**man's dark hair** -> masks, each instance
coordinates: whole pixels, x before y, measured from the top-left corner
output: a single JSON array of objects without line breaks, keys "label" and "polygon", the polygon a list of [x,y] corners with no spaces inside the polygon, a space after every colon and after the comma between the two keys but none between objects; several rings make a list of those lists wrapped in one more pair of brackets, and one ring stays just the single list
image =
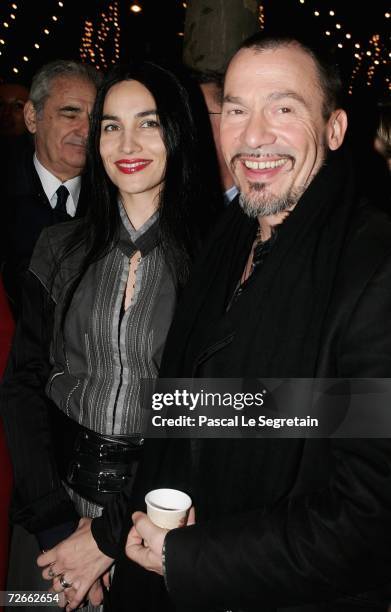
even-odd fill
[{"label": "man's dark hair", "polygon": [[311,57],[314,62],[317,72],[321,89],[323,93],[324,99],[322,112],[325,120],[329,118],[331,113],[340,106],[342,95],[342,83],[338,68],[328,59],[323,51],[313,49],[303,42],[293,37],[285,36],[268,36],[261,33],[256,33],[244,41],[240,46],[238,50],[243,49],[253,49],[260,52],[293,46],[300,48],[305,53]]}]

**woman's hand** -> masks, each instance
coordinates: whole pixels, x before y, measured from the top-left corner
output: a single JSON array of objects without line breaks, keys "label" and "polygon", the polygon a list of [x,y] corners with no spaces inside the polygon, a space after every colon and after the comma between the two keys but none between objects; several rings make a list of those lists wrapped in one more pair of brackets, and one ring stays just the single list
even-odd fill
[{"label": "woman's hand", "polygon": [[105,576],[105,581],[108,585],[108,571],[114,560],[100,551],[91,533],[91,519],[82,518],[76,531],[68,538],[50,550],[39,556],[37,560],[38,565],[45,568],[42,573],[43,577],[48,580],[53,580],[53,590],[57,592],[64,592],[68,604],[66,610],[76,609],[86,597],[88,593],[92,603],[103,598],[102,586],[98,580],[101,576]]}]

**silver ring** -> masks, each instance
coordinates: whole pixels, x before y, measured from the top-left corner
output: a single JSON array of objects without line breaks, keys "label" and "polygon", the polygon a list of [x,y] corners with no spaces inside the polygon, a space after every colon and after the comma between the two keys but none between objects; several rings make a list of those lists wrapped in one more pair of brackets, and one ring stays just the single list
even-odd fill
[{"label": "silver ring", "polygon": [[67,582],[65,579],[63,574],[61,574],[60,577],[59,581],[64,590],[65,589],[72,587],[72,583]]}]

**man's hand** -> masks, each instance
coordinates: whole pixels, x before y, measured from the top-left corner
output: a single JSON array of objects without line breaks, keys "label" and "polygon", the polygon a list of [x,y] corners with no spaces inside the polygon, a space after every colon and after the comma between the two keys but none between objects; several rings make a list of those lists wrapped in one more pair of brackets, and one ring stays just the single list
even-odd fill
[{"label": "man's hand", "polygon": [[125,549],[126,554],[128,558],[150,571],[163,575],[162,560],[162,551],[164,540],[168,530],[157,527],[150,520],[147,515],[141,512],[135,512],[132,516],[133,526],[129,533]]},{"label": "man's hand", "polygon": [[[82,518],[79,523],[78,529],[68,538],[50,550],[39,556],[37,560],[38,565],[45,568],[42,574],[45,579],[49,580],[53,579],[53,590],[59,592],[64,590],[61,584],[61,577],[71,586],[65,589],[65,594],[66,600],[69,602],[66,609],[71,610],[76,609],[85,598],[88,592],[92,603],[103,597],[102,588],[98,578],[106,574],[108,569],[113,564],[113,559],[107,556],[99,550],[91,532],[91,519]],[[106,583],[109,576],[105,576]]]},{"label": "man's hand", "polygon": [[[125,549],[126,555],[130,559],[146,569],[157,573],[163,576],[162,559],[162,551],[165,537],[169,530],[158,527],[153,524],[145,513],[140,512],[136,512],[132,515],[133,525],[129,533]],[[193,506],[190,510],[186,526],[195,524],[195,511]]]}]

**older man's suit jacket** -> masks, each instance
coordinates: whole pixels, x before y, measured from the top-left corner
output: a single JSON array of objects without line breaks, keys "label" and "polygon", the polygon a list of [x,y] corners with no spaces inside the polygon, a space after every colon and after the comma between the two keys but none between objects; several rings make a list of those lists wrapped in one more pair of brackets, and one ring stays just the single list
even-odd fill
[{"label": "older man's suit jacket", "polygon": [[[40,180],[33,163],[33,148],[25,141],[14,146],[2,169],[2,176],[1,185],[2,195],[0,204],[2,213],[1,244],[0,249],[3,266],[3,277],[5,288],[16,316],[20,306],[21,284],[26,271],[36,242],[41,232],[46,227],[63,221],[51,206],[45,194]],[[76,216],[80,217],[84,214],[88,195],[85,180],[83,179]]]}]

